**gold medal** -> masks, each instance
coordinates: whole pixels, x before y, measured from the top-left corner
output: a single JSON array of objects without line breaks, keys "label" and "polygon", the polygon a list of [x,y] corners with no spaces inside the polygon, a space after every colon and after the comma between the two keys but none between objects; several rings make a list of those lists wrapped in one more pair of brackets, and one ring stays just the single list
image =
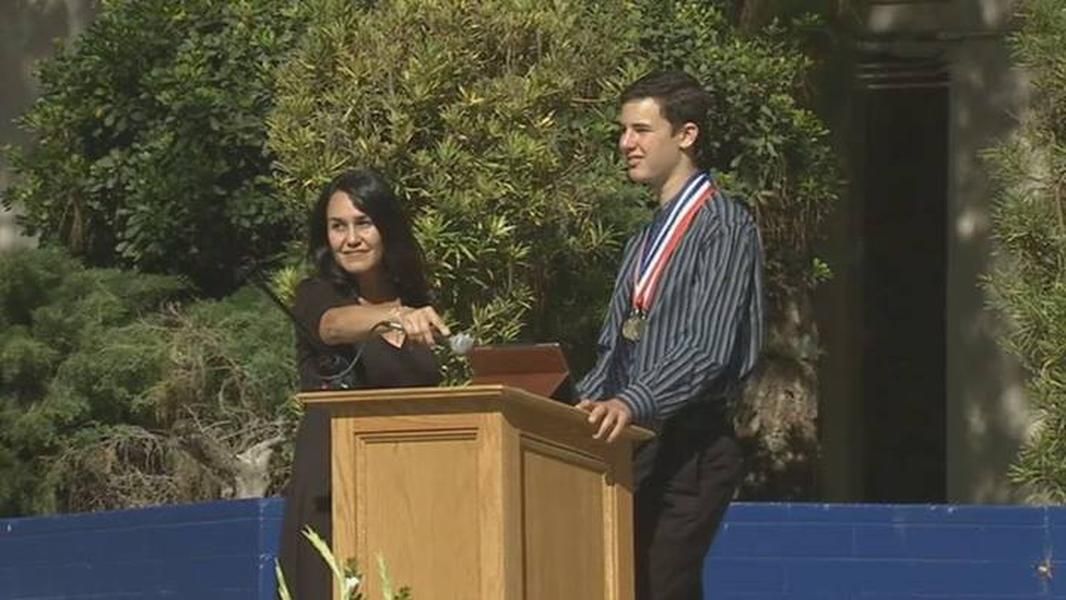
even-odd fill
[{"label": "gold medal", "polygon": [[625,320],[622,327],[622,334],[625,339],[635,342],[640,339],[644,331],[646,324],[646,320],[644,315],[639,313],[634,313]]},{"label": "gold medal", "polygon": [[716,192],[713,182],[706,173],[698,173],[688,180],[679,194],[672,200],[665,212],[656,217],[657,221],[648,226],[642,234],[639,248],[634,261],[631,311],[622,325],[622,337],[634,343],[642,338],[647,324],[647,313],[651,309],[657,288],[666,275],[666,265],[701,208]]}]

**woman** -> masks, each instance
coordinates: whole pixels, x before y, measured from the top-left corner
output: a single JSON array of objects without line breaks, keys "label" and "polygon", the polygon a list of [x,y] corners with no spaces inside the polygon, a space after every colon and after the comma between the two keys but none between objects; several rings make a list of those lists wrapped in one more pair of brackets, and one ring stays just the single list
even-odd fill
[{"label": "woman", "polygon": [[[431,351],[436,335],[450,335],[450,331],[429,303],[429,290],[424,273],[421,251],[412,233],[410,222],[383,177],[371,170],[355,170],[338,175],[322,192],[310,217],[309,257],[317,273],[298,285],[292,310],[298,323],[297,352],[301,390],[432,386],[439,383],[441,373]],[[296,436],[293,476],[288,489],[278,560],[295,598],[331,598],[334,584],[327,566],[300,531],[307,525],[331,542],[330,467],[330,432],[328,415],[321,409],[307,409]]]}]

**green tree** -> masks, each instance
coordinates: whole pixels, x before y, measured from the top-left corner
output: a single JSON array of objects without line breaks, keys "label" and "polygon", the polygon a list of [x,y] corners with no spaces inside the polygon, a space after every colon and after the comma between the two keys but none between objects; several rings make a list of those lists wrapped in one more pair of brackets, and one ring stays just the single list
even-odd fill
[{"label": "green tree", "polygon": [[[767,246],[771,317],[770,353],[740,419],[761,462],[748,494],[791,498],[810,493],[809,463],[814,451],[816,333],[808,297],[823,272],[810,247],[838,184],[822,126],[799,102],[808,62],[784,28],[739,30],[716,5],[700,1],[502,0],[498,2],[304,0],[224,3],[218,0],[112,0],[89,33],[42,71],[46,96],[24,121],[40,142],[18,160],[20,180],[4,200],[26,212],[25,225],[47,243],[71,248],[94,265],[131,265],[143,270],[185,274],[209,294],[232,290],[235,264],[282,249],[323,183],[344,167],[374,165],[387,172],[410,203],[441,303],[455,322],[487,341],[559,339],[569,346],[577,371],[587,368],[623,240],[647,214],[645,191],[625,183],[615,150],[616,100],[621,87],[656,66],[682,66],[703,79],[716,100],[711,132],[721,182],[753,206]],[[52,339],[28,323],[42,301],[8,304],[29,332],[3,351],[27,355],[12,382],[37,381],[41,389],[7,413],[0,432],[12,443],[0,451],[0,469],[16,467],[33,480],[34,499],[16,498],[8,506],[103,507],[269,489],[284,468],[274,451],[286,423],[288,386],[275,378],[292,372],[290,337],[281,316],[260,297],[241,294],[218,304],[195,302],[106,326],[56,356]],[[286,54],[306,22],[306,33],[294,55]],[[18,386],[5,379],[0,396],[8,398]],[[96,289],[85,283],[71,298]],[[267,148],[262,116],[269,113]],[[59,314],[73,309],[56,299]],[[276,180],[266,177],[274,159]]]},{"label": "green tree", "polygon": [[277,487],[287,468],[283,447],[293,420],[294,359],[288,322],[258,291],[244,290],[222,301],[189,301],[187,286],[175,278],[105,269],[87,269],[56,251],[22,250],[0,256],[0,515],[113,508],[224,497],[258,496]]},{"label": "green tree", "polygon": [[620,83],[619,60],[632,51],[629,26],[618,3],[504,1],[492,3],[386,1],[365,9],[346,2],[311,0],[315,16],[304,44],[278,75],[277,107],[270,119],[270,144],[278,157],[279,177],[294,212],[304,214],[323,183],[344,167],[373,165],[385,171],[409,202],[441,302],[452,318],[486,341],[554,338],[584,348],[594,336],[623,230],[633,213],[624,209],[627,194],[634,209],[634,193],[625,191],[612,155],[613,99]]},{"label": "green tree", "polygon": [[1066,388],[1066,186],[1066,58],[1061,51],[1066,43],[1066,12],[1062,0],[1032,0],[1024,4],[1023,25],[1011,40],[1017,62],[1030,73],[1033,92],[1032,103],[1013,137],[988,152],[992,176],[997,187],[992,220],[996,251],[994,266],[986,281],[992,308],[1008,319],[1010,326],[1000,339],[1005,348],[1018,358],[1029,374],[1027,393],[1039,417],[1038,427],[1025,444],[1011,473],[1013,481],[1025,485],[1034,501],[1060,503],[1066,501]]},{"label": "green tree", "polygon": [[[712,144],[712,161],[729,191],[746,199],[757,217],[765,248],[768,304],[768,340],[759,372],[754,376],[736,413],[737,426],[753,463],[743,493],[748,498],[810,498],[815,492],[815,471],[818,454],[817,429],[817,364],[819,340],[812,302],[813,290],[829,273],[827,265],[817,259],[814,250],[823,219],[837,198],[840,180],[824,124],[803,104],[808,74],[814,64],[800,47],[809,34],[771,20],[767,26],[741,28],[717,5],[692,0],[645,1],[636,3],[639,41],[645,61],[658,68],[683,68],[702,81],[714,98],[709,127]],[[798,10],[796,26],[810,25],[812,16]]]},{"label": "green tree", "polygon": [[[0,479],[0,513],[12,514],[50,507],[43,490],[41,457],[50,455],[63,445],[62,439],[84,425],[130,419],[135,411],[127,392],[158,377],[157,357],[163,350],[157,343],[145,343],[127,360],[113,363],[114,355],[103,351],[108,333],[125,330],[138,317],[157,308],[162,301],[182,294],[183,286],[175,280],[156,276],[133,278],[117,271],[88,272],[57,252],[41,252],[26,250],[0,255],[0,450],[0,468],[5,469]],[[98,379],[87,379],[86,366],[96,364],[95,375],[106,375]],[[82,380],[85,394],[72,393],[72,383]]]},{"label": "green tree", "polygon": [[236,266],[251,257],[261,257],[279,251],[292,228],[279,204],[270,169],[272,157],[265,146],[265,116],[271,107],[274,68],[298,38],[303,21],[297,0],[113,0],[104,3],[91,27],[40,68],[41,97],[20,123],[37,142],[26,154],[9,149],[16,178],[3,203],[22,212],[21,226],[44,244],[63,246],[95,266],[124,266],[157,273],[183,274],[212,296],[233,290]]},{"label": "green tree", "polygon": [[[698,1],[580,2],[543,3],[514,0],[486,5],[448,0],[376,2],[368,8],[330,0],[310,0],[316,5],[305,43],[278,75],[277,107],[270,117],[270,145],[277,155],[281,183],[297,212],[305,210],[324,181],[345,166],[375,165],[390,175],[410,202],[443,305],[451,317],[486,340],[559,339],[578,351],[576,365],[586,367],[623,240],[643,215],[644,192],[625,183],[615,154],[614,122],[620,88],[654,67],[684,67],[705,81],[716,102],[709,130],[722,181],[752,204],[765,238],[772,312],[769,360],[741,417],[764,464],[751,494],[800,496],[812,492],[817,341],[809,295],[823,271],[814,260],[812,244],[822,218],[836,196],[837,176],[822,123],[797,103],[809,63],[782,28],[770,28],[757,35],[742,35],[716,6]],[[779,426],[756,428],[758,410],[779,417]]]}]

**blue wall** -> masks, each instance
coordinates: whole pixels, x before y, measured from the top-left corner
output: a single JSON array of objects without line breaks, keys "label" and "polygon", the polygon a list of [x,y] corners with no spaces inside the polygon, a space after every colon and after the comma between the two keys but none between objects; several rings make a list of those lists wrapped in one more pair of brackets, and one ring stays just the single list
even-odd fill
[{"label": "blue wall", "polygon": [[277,498],[162,507],[158,508],[36,518],[0,520],[0,600],[169,598],[208,600],[275,600],[274,566],[282,504]]},{"label": "blue wall", "polygon": [[[1066,508],[1014,507],[774,504],[734,504],[706,562],[705,581],[714,599],[862,599],[867,600],[973,598],[977,599],[1066,598],[1066,544]],[[0,520],[0,600],[167,598],[274,600],[273,567],[282,502],[275,498],[40,518]],[[1054,578],[1039,577],[1036,566],[1049,557]]]},{"label": "blue wall", "polygon": [[[737,504],[732,507],[707,560],[704,573],[705,589],[714,590],[714,599],[843,599],[884,600],[904,598],[939,599],[977,599],[1066,598],[1066,563],[1066,509],[1060,507],[900,505]],[[1050,581],[1037,574],[1037,566],[1048,557],[1055,575]]]}]

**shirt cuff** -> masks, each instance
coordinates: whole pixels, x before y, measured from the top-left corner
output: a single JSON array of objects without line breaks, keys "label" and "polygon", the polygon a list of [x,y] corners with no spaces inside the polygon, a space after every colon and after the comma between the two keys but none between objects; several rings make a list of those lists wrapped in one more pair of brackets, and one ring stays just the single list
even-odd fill
[{"label": "shirt cuff", "polygon": [[628,406],[633,414],[633,422],[641,424],[648,424],[655,420],[657,413],[657,407],[653,395],[649,389],[639,383],[633,383],[617,395],[617,398]]},{"label": "shirt cuff", "polygon": [[592,393],[596,391],[597,386],[591,385],[589,381],[585,378],[577,382],[574,387],[575,390],[579,399],[595,400],[596,398],[592,397]]}]

